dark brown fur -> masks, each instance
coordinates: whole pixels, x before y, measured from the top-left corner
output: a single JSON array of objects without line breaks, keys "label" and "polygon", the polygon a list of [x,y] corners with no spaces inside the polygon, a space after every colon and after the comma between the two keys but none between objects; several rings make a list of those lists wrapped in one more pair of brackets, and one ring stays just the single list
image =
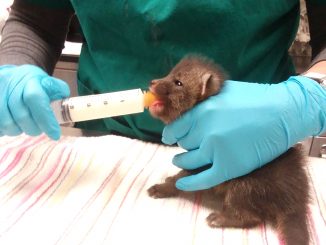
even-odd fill
[{"label": "dark brown fur", "polygon": [[[210,189],[198,192],[209,198],[214,210],[207,218],[207,222],[210,227],[225,227],[248,228],[265,223],[269,223],[275,227],[284,241],[288,245],[309,245],[309,235],[307,225],[307,217],[309,198],[309,186],[302,152],[299,146],[295,146],[268,164],[246,175],[223,183]],[[199,57],[186,57],[167,76],[151,83],[151,90],[164,101],[164,109],[155,114],[156,110],[151,110],[152,115],[167,123],[172,121],[199,102],[211,95],[218,93],[225,77],[220,69],[209,60]],[[177,175],[167,178],[164,183],[155,185],[148,189],[149,195],[154,198],[162,198],[187,194],[175,188],[176,179],[203,171],[203,168],[191,171],[182,170]],[[205,93],[203,94],[201,89],[203,85],[201,78],[205,74],[211,74],[205,86]],[[180,81],[183,86],[176,85],[174,81]]]}]

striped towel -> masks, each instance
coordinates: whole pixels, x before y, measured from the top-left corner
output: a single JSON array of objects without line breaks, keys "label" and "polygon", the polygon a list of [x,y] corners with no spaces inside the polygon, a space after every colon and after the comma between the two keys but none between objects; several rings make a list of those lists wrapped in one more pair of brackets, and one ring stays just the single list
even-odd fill
[{"label": "striped towel", "polygon": [[[194,195],[191,201],[180,198],[156,199],[149,198],[146,191],[152,185],[163,181],[165,177],[175,173],[179,170],[171,164],[172,157],[183,150],[176,147],[170,147],[117,136],[85,137],[63,137],[57,142],[49,140],[46,136],[32,137],[23,135],[18,137],[0,137],[0,245],[40,244],[44,245],[65,244],[70,245],[87,244],[96,245],[107,244],[114,245],[135,244],[150,245],[154,244],[185,245],[196,244],[200,245],[221,244],[281,244],[277,235],[269,226],[263,225],[254,229],[213,229],[208,227],[204,219],[211,211],[201,206],[201,197]],[[326,165],[325,160],[311,158],[308,170],[312,185],[314,199],[310,209],[309,224],[312,239],[311,244],[326,244]]]}]

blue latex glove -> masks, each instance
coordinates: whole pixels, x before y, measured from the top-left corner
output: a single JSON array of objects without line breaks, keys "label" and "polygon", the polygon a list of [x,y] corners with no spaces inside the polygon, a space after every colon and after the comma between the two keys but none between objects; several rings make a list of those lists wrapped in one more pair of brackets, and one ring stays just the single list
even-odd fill
[{"label": "blue latex glove", "polygon": [[0,66],[0,113],[1,117],[0,122],[0,136],[3,135],[15,136],[20,134],[23,132],[29,135],[35,136],[44,132],[51,138],[56,140],[60,138],[61,131],[58,123],[50,106],[50,101],[60,99],[69,96],[70,93],[68,85],[64,82],[58,79],[51,77],[40,68],[32,65],[25,65],[19,66],[7,65],[5,66]]},{"label": "blue latex glove", "polygon": [[276,158],[300,140],[312,135],[317,135],[326,130],[326,92],[321,86],[311,79],[300,76],[290,78],[284,82],[272,85],[231,81],[226,81],[220,93],[199,104],[180,118],[164,128],[162,141],[167,144],[177,143],[181,147],[189,151],[175,156],[172,162],[177,166],[184,169],[194,169],[212,163],[212,167],[196,175],[182,178],[176,182],[176,187],[181,190],[189,191],[209,188],[228,180],[246,174]]}]

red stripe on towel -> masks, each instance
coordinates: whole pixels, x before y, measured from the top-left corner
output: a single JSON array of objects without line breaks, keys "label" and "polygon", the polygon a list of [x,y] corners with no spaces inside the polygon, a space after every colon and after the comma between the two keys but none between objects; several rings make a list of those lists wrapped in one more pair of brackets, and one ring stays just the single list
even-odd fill
[{"label": "red stripe on towel", "polygon": [[[46,161],[45,160],[43,161],[44,156],[48,156],[49,152],[50,152],[51,146],[49,146],[44,152],[41,159],[36,166],[36,168],[32,170],[30,174],[29,174],[24,178],[13,188],[11,192],[10,192],[6,195],[6,199],[2,202],[4,203],[8,202],[10,199],[11,198],[18,193],[28,185],[39,173],[42,169]],[[31,153],[30,155],[32,155],[32,154],[35,149],[38,150],[38,148],[36,145],[35,147]],[[28,162],[27,160],[22,168],[22,171]],[[14,178],[17,174],[13,176]]]},{"label": "red stripe on towel", "polygon": [[[23,155],[27,148],[36,144],[42,141],[43,140],[42,137],[39,137],[35,142],[30,140],[30,138],[26,139],[23,143],[24,144],[27,142],[31,143],[20,148],[17,153],[14,159],[0,175],[0,179],[7,175],[10,172],[15,168],[20,161]],[[2,158],[1,158],[0,162],[2,162],[6,159],[13,148],[9,148]],[[15,149],[17,147],[16,145]]]},{"label": "red stripe on towel", "polygon": [[[17,224],[22,217],[43,197],[51,188],[57,181],[59,179],[63,172],[69,159],[71,154],[71,149],[68,155],[68,156],[64,162],[63,166],[59,174],[55,179],[38,197],[16,218],[15,219],[7,228],[3,233],[5,233],[9,231],[13,226]],[[58,156],[57,164],[53,167],[40,184],[35,187],[30,193],[25,196],[17,207],[16,206],[15,212],[28,200],[44,185],[48,182],[48,181],[53,175],[58,167],[60,162],[59,159],[65,154],[62,154],[66,151],[65,147]],[[55,147],[56,146],[54,146],[50,152],[52,152]],[[48,155],[46,158],[47,159]]]},{"label": "red stripe on towel", "polygon": [[[85,204],[76,215],[70,223],[65,231],[58,239],[55,243],[56,244],[60,243],[73,227],[74,227],[73,224],[83,215],[84,211],[88,209],[101,193],[105,188],[112,178],[116,173],[118,170],[126,155],[124,155],[117,161],[118,162],[114,164],[115,166],[110,173],[104,180],[96,191]],[[114,192],[113,192],[109,199],[111,198]],[[132,143],[131,146],[129,147],[132,147]]]}]

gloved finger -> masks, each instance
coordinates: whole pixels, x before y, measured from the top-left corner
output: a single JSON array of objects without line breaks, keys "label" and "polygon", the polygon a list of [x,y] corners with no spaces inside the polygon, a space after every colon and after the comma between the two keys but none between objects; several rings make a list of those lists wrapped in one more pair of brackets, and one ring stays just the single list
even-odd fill
[{"label": "gloved finger", "polygon": [[23,132],[17,125],[13,123],[14,124],[11,124],[3,128],[3,133],[4,131],[5,135],[12,136],[16,136],[22,134]]},{"label": "gloved finger", "polygon": [[215,168],[211,167],[210,169],[206,170],[195,175],[193,175],[181,178],[176,182],[176,186],[179,190],[186,191],[191,191],[202,190],[210,188],[223,182],[226,180],[222,173],[216,170]]},{"label": "gloved finger", "polygon": [[24,103],[20,94],[16,96],[14,93],[9,99],[8,102],[8,106],[10,110],[12,116],[17,125],[19,126],[22,131],[29,135],[34,136],[41,134],[41,130],[33,119],[28,109]]},{"label": "gloved finger", "polygon": [[68,97],[70,95],[70,91],[69,87],[67,83],[59,79],[52,77],[46,77],[41,80],[41,84],[44,90],[50,99],[50,101],[57,100]]},{"label": "gloved finger", "polygon": [[204,133],[197,133],[202,131],[203,130],[198,127],[198,122],[195,123],[194,122],[192,127],[186,135],[178,140],[178,146],[189,151],[199,148],[204,136]]},{"label": "gloved finger", "polygon": [[44,90],[38,80],[34,79],[29,81],[26,85],[24,90],[23,99],[31,114],[34,120],[37,124],[41,131],[46,133],[51,139],[57,140],[60,138],[61,130],[59,125],[50,106],[50,99],[48,95]]},{"label": "gloved finger", "polygon": [[217,109],[220,106],[216,102],[216,97],[212,96],[207,100],[197,105],[189,111],[184,114],[184,116],[169,125],[166,126],[163,132],[163,142],[171,140],[171,142],[177,142],[180,147],[187,150],[191,150],[199,148],[205,135],[206,131],[212,128],[216,128],[216,121],[207,119],[213,114],[216,113]]},{"label": "gloved finger", "polygon": [[184,113],[179,119],[178,119],[170,124],[169,124],[163,129],[162,138],[162,142],[166,144],[171,145],[177,142],[186,135],[187,135],[192,126],[192,120],[191,111]]},{"label": "gloved finger", "polygon": [[204,166],[211,163],[212,162],[209,158],[207,154],[202,154],[201,150],[200,149],[196,149],[191,151],[182,153],[175,155],[173,159],[172,160],[173,164],[180,168],[189,170],[196,169],[200,167]]},{"label": "gloved finger", "polygon": [[15,136],[20,134],[23,132],[15,122],[8,108],[6,99],[8,98],[2,97],[4,98],[0,98],[1,101],[0,112],[1,117],[0,122],[0,129],[3,135]]}]

